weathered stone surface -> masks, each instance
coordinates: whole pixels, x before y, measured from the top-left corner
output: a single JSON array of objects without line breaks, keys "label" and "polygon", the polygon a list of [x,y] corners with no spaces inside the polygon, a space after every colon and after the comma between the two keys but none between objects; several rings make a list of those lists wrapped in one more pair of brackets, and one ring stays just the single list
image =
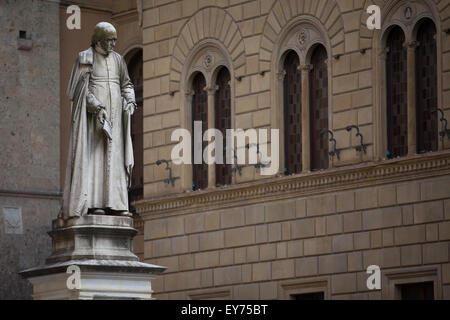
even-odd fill
[{"label": "weathered stone surface", "polygon": [[[2,20],[0,54],[0,108],[2,115],[0,119],[1,134],[0,139],[0,160],[2,169],[0,171],[0,207],[22,208],[22,234],[10,234],[5,232],[3,213],[0,208],[0,263],[1,267],[0,278],[0,299],[30,299],[32,290],[30,283],[18,275],[16,271],[42,264],[51,251],[51,240],[46,233],[51,227],[51,221],[58,215],[60,204],[60,162],[60,132],[65,124],[60,124],[60,73],[59,4],[45,1],[2,1],[0,8],[0,22]],[[25,31],[27,40],[31,45],[30,50],[18,50],[19,41],[20,31]]]}]

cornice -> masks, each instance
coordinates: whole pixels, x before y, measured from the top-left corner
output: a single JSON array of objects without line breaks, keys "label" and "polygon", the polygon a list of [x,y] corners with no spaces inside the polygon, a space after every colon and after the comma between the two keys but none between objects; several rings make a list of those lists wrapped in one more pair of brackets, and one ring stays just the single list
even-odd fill
[{"label": "cornice", "polygon": [[178,194],[143,200],[133,204],[143,220],[195,212],[215,210],[272,201],[306,197],[326,193],[362,188],[446,175],[450,173],[450,151],[438,152],[411,156],[390,160],[383,160],[309,173],[304,173],[292,176],[279,177],[220,188]]},{"label": "cornice", "polygon": [[[113,14],[113,10],[112,9],[108,7],[104,7],[87,3],[82,2],[78,2],[69,0],[62,0],[59,2],[60,6],[62,6],[67,7],[71,5],[76,5],[83,9],[106,12],[112,14]],[[48,1],[51,2],[55,2],[53,1]]]},{"label": "cornice", "polygon": [[138,17],[138,10],[135,8],[130,10],[113,14],[111,18],[112,18],[112,20],[119,22],[132,22],[137,21]]},{"label": "cornice", "polygon": [[31,198],[50,199],[54,199],[58,200],[62,197],[63,193],[60,191],[52,191],[30,190],[22,190],[16,189],[0,188],[0,196],[11,197],[17,197],[24,198],[22,197]]}]

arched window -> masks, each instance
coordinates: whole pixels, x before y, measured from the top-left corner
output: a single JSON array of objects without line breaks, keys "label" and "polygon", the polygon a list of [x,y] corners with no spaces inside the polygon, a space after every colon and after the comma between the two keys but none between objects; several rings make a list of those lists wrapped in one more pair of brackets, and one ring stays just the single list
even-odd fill
[{"label": "arched window", "polygon": [[310,73],[310,134],[311,170],[325,169],[328,168],[329,163],[328,144],[328,135],[319,133],[324,129],[328,130],[328,79],[327,56],[326,50],[322,45],[318,45],[314,50],[311,57],[311,61],[312,69]]},{"label": "arched window", "polygon": [[437,114],[431,112],[437,105],[437,58],[436,33],[436,29],[434,23],[429,19],[425,19],[418,28],[417,35],[418,46],[416,49],[416,102],[417,138],[417,153],[421,153],[431,151],[437,151],[438,147],[438,133]]},{"label": "arched window", "polygon": [[[208,128],[208,114],[207,93],[205,89],[206,85],[206,81],[202,73],[198,72],[193,80],[192,87],[193,92],[192,103],[192,133],[194,133],[194,121],[202,121],[202,138],[204,133]],[[204,189],[208,187],[208,165],[204,162],[202,156],[202,164],[194,164],[194,134],[192,134],[192,150],[193,182],[193,190]],[[202,140],[202,151],[206,148],[208,143]]]},{"label": "arched window", "polygon": [[287,174],[291,174],[300,173],[302,170],[302,128],[301,124],[302,120],[301,114],[302,110],[301,100],[302,98],[301,85],[301,71],[298,69],[299,65],[299,58],[295,51],[290,50],[288,53],[284,61],[284,69],[286,73],[283,81],[284,95],[284,137],[285,159],[285,168]]},{"label": "arched window", "polygon": [[142,49],[139,49],[131,53],[131,57],[128,61],[127,67],[131,81],[134,86],[137,109],[131,118],[131,134],[133,143],[134,163],[134,167],[132,173],[131,187],[129,191],[129,201],[130,205],[134,201],[141,200],[143,197],[143,60]]},{"label": "arched window", "polygon": [[[226,130],[231,128],[231,104],[230,73],[226,67],[222,67],[217,76],[216,84],[218,88],[217,92],[215,94],[215,128],[222,132],[223,137],[226,137]],[[223,185],[230,185],[232,182],[232,169],[231,165],[225,163],[226,155],[226,142],[223,145],[223,154],[224,164],[216,164],[216,185],[220,186]]]},{"label": "arched window", "polygon": [[386,80],[387,103],[386,107],[387,111],[387,135],[388,147],[387,156],[390,158],[407,155],[408,149],[408,144],[407,135],[408,129],[407,106],[407,49],[404,47],[405,37],[401,27],[395,26],[390,32],[388,36],[386,46],[387,50],[386,63]]}]

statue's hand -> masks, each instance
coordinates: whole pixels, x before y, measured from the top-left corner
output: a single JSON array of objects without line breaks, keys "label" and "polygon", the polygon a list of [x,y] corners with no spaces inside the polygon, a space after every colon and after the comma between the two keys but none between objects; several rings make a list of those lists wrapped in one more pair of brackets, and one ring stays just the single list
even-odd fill
[{"label": "statue's hand", "polygon": [[129,113],[131,115],[133,115],[135,111],[136,106],[135,103],[131,102],[129,104],[128,102],[125,108],[125,111]]},{"label": "statue's hand", "polygon": [[102,108],[102,110],[101,108],[97,114],[97,119],[100,124],[103,125],[106,119],[107,119],[107,115],[106,111]]}]

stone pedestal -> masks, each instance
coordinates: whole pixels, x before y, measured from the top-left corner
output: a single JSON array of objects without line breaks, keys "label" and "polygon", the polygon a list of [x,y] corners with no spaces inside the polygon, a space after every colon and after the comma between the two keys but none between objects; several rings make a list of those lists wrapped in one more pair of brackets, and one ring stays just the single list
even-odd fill
[{"label": "stone pedestal", "polygon": [[52,254],[46,261],[45,265],[21,271],[20,274],[31,282],[33,286],[33,299],[56,299],[152,299],[151,280],[164,271],[165,267],[142,263],[138,259],[132,252],[132,241],[137,232],[133,227],[133,218],[125,217],[88,215],[82,217],[65,220],[58,219],[53,222],[53,229],[49,234],[52,239]]}]

